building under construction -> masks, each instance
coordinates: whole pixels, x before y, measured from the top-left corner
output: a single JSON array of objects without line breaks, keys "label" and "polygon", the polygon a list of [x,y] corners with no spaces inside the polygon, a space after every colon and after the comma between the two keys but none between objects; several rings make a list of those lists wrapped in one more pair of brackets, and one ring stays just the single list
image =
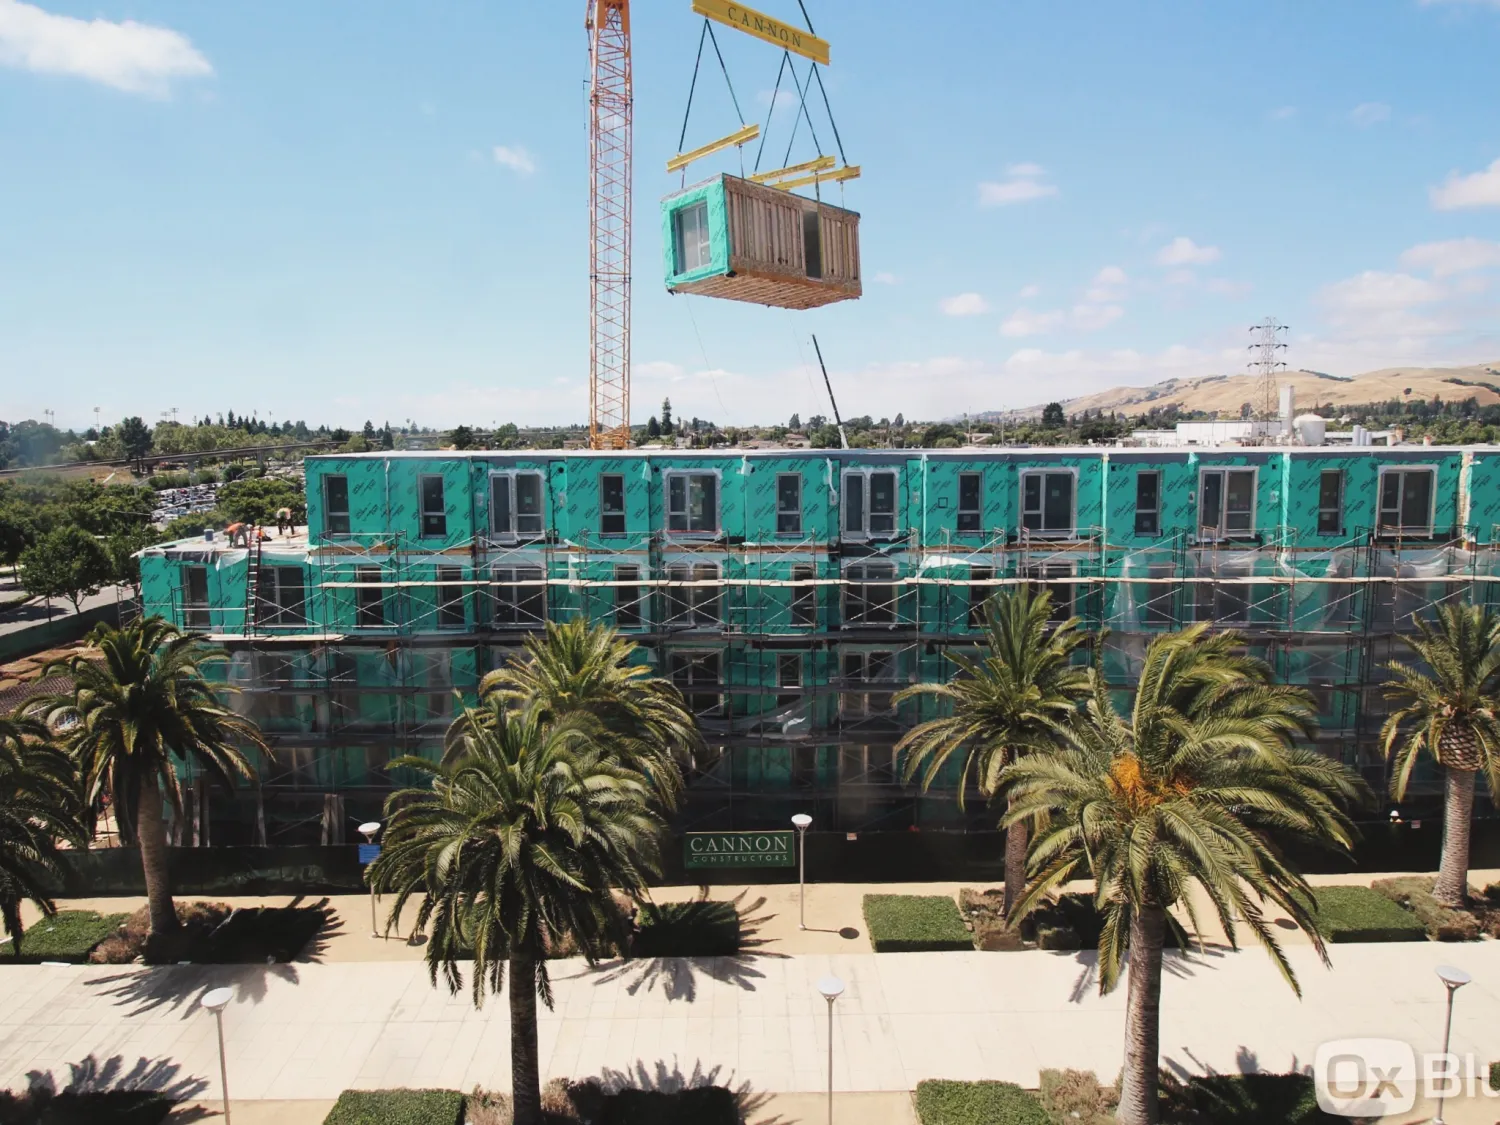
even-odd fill
[{"label": "building under construction", "polygon": [[755,828],[784,825],[792,811],[810,811],[820,827],[858,833],[994,826],[980,801],[959,813],[951,786],[922,794],[901,783],[893,745],[921,715],[915,704],[892,707],[900,686],[951,676],[947,653],[976,644],[985,598],[1009,584],[1043,584],[1054,593],[1055,612],[1108,632],[1102,662],[1111,679],[1128,686],[1153,635],[1201,620],[1242,630],[1283,680],[1308,686],[1319,702],[1322,749],[1385,784],[1375,736],[1387,707],[1378,686],[1399,634],[1445,599],[1491,600],[1500,514],[1500,449],[1271,447],[1175,450],[1083,449],[392,453],[307,458],[307,533],[237,548],[216,539],[152,547],[141,560],[144,607],[228,649],[236,706],[260,723],[277,750],[257,788],[214,810],[213,842],[340,842],[400,779],[386,765],[401,754],[437,755],[446,726],[485,672],[503,665],[544,622],[581,616],[610,624],[639,643],[641,656],[679,684],[718,755],[692,778],[678,828]]}]

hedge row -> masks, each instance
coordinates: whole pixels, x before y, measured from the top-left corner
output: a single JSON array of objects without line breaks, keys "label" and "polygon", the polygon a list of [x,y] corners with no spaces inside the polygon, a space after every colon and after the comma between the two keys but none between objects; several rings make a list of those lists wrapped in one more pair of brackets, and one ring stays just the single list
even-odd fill
[{"label": "hedge row", "polygon": [[[599,1125],[739,1125],[741,1116],[736,1095],[724,1086],[698,1087],[675,1092],[623,1090],[609,1095],[594,1081],[573,1085],[556,1079],[543,1090],[543,1108],[549,1120],[558,1124],[587,1122]],[[324,1120],[324,1125],[458,1125],[462,1122],[510,1121],[509,1098],[476,1090],[467,1109],[465,1095],[453,1090],[397,1090],[345,1091]]]},{"label": "hedge row", "polygon": [[876,952],[905,952],[974,950],[974,942],[953,899],[947,896],[919,896],[870,894],[863,897],[863,912],[872,945]]},{"label": "hedge row", "polygon": [[1390,898],[1370,888],[1361,886],[1335,886],[1314,889],[1318,926],[1332,943],[1426,941],[1427,928],[1416,915]]}]

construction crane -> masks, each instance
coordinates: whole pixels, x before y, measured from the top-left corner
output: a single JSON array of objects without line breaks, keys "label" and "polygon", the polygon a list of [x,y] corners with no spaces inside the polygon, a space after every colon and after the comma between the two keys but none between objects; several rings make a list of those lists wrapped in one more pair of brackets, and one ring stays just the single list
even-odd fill
[{"label": "construction crane", "polygon": [[633,101],[629,0],[587,0],[586,19],[590,53],[591,362],[590,371],[590,448],[621,449],[630,445],[631,265]]}]

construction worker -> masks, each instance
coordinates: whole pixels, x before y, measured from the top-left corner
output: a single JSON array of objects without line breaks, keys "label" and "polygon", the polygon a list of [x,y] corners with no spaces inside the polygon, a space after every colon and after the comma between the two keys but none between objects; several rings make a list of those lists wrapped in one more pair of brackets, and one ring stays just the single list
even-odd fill
[{"label": "construction worker", "polygon": [[226,534],[230,548],[238,546],[243,547],[248,547],[248,541],[249,527],[244,521],[238,521],[226,527]]},{"label": "construction worker", "polygon": [[276,510],[277,532],[278,536],[284,534],[291,535],[295,534],[292,512],[289,507],[283,507]]}]

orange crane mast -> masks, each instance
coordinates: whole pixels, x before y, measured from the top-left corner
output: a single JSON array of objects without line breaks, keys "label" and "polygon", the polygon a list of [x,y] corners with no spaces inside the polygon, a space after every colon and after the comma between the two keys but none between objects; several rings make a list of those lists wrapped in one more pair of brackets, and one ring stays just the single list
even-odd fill
[{"label": "orange crane mast", "polygon": [[621,449],[630,445],[631,265],[633,97],[629,0],[587,0],[586,21],[590,47],[590,208],[591,270],[590,448]]}]

